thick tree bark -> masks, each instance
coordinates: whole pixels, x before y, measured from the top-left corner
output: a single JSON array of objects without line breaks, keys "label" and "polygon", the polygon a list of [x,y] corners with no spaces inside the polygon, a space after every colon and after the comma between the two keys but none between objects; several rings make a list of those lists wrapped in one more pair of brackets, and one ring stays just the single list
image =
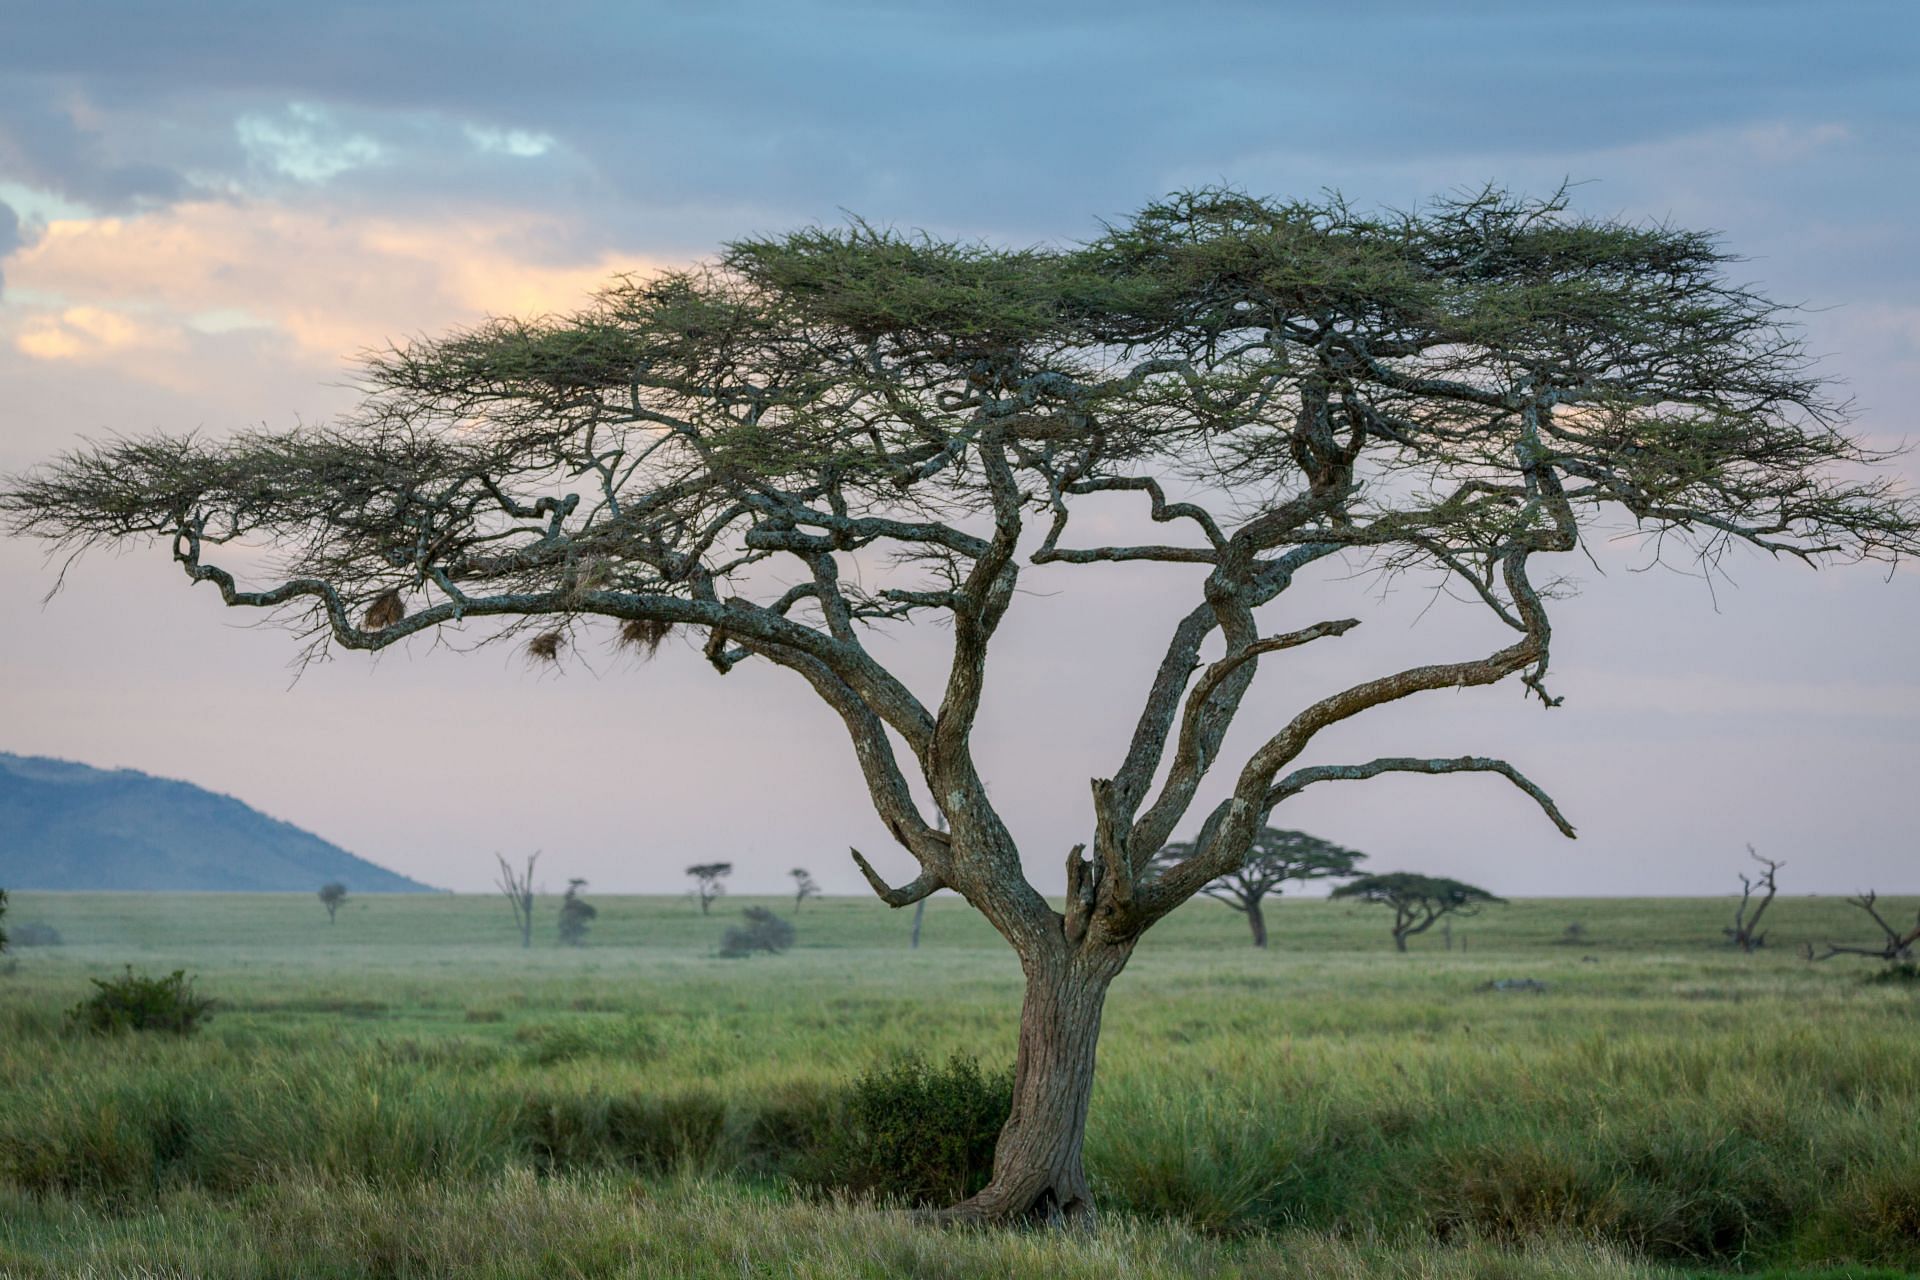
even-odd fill
[{"label": "thick tree bark", "polygon": [[1062,1222],[1086,1218],[1095,1207],[1081,1157],[1104,1001],[1110,984],[1127,962],[1130,946],[1088,946],[1023,960],[1027,981],[1021,1020],[1011,1113],[997,1143],[992,1179],[982,1192],[939,1215],[949,1220]]},{"label": "thick tree bark", "polygon": [[1253,941],[1253,946],[1264,949],[1267,945],[1267,930],[1260,901],[1256,899],[1249,902],[1246,911]]}]

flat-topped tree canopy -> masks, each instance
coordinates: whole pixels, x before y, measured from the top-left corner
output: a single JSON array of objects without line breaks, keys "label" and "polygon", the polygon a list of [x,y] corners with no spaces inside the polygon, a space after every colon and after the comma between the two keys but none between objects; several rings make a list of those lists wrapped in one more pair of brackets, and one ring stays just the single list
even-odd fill
[{"label": "flat-topped tree canopy", "polygon": [[[228,604],[275,610],[316,646],[376,650],[439,626],[495,618],[549,659],[600,624],[646,648],[675,627],[698,639],[717,670],[760,659],[795,670],[846,722],[874,807],[920,871],[896,888],[855,855],[877,892],[895,906],[952,886],[1022,953],[1030,984],[1014,1117],[980,1213],[1086,1204],[1077,1151],[1100,997],[1144,928],[1243,862],[1270,810],[1310,784],[1397,772],[1502,774],[1572,832],[1547,795],[1505,761],[1478,756],[1300,763],[1321,729],[1412,693],[1519,678],[1546,703],[1551,626],[1534,558],[1574,551],[1585,530],[1637,532],[1711,560],[1735,542],[1810,560],[1897,557],[1914,549],[1920,517],[1856,440],[1777,307],[1726,277],[1729,256],[1699,232],[1577,218],[1560,195],[1534,201],[1491,189],[1398,214],[1203,189],[1160,200],[1085,244],[1008,249],[854,225],[737,242],[701,266],[615,282],[578,314],[504,320],[367,354],[359,413],[324,428],[92,444],[0,489],[13,528],[73,547],[164,538],[191,579],[214,583]],[[1068,903],[1057,913],[1030,882],[971,755],[989,645],[1015,598],[1021,567],[1144,562],[1194,566],[1193,596],[1170,604],[1165,649],[1111,777],[1094,780],[1090,846],[1068,857]],[[1427,567],[1460,582],[1507,639],[1483,655],[1388,672],[1305,706],[1236,767],[1230,797],[1203,816],[1186,859],[1150,871],[1212,769],[1261,658],[1351,630],[1357,619],[1333,618],[1263,635],[1258,613],[1335,554],[1389,569]],[[915,691],[866,646],[867,627],[930,616],[952,625],[943,687]],[[1165,533],[1138,544],[1076,536],[1085,501],[1134,498]],[[278,557],[270,577],[242,584],[221,554],[228,544],[262,545]]]}]

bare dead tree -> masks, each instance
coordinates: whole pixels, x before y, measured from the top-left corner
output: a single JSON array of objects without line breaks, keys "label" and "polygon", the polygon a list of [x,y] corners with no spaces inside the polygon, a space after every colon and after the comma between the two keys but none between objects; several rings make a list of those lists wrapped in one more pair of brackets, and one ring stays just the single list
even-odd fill
[{"label": "bare dead tree", "polygon": [[1849,904],[1865,912],[1884,936],[1879,946],[1857,946],[1828,943],[1824,953],[1816,957],[1808,944],[1808,958],[1823,960],[1842,954],[1867,956],[1892,963],[1914,960],[1916,945],[1920,945],[1920,913],[1911,927],[1899,929],[1890,924],[1879,912],[1877,893],[1870,890],[1847,900]]},{"label": "bare dead tree", "polygon": [[[1508,782],[1571,836],[1548,792],[1504,759],[1470,754],[1321,759],[1325,731],[1412,696],[1509,681],[1549,707],[1550,615],[1585,536],[1629,536],[1708,573],[1736,546],[1809,562],[1899,558],[1920,546],[1920,512],[1856,438],[1779,307],[1726,277],[1727,256],[1706,234],[1575,217],[1561,195],[1531,201],[1491,189],[1388,215],[1207,189],[1158,201],[1084,245],[1008,250],[855,226],[735,242],[710,264],[617,282],[577,315],[498,321],[372,353],[360,368],[364,407],[332,426],[92,444],[0,487],[0,508],[16,530],[73,550],[156,539],[228,605],[270,611],[305,635],[309,660],[335,647],[376,652],[449,625],[500,638],[533,636],[556,664],[603,636],[645,651],[672,630],[687,633],[718,673],[761,661],[792,671],[844,723],[873,806],[913,869],[898,885],[857,852],[854,860],[881,900],[900,908],[952,887],[1018,952],[1025,977],[1012,1108],[986,1189],[952,1211],[960,1219],[1072,1218],[1093,1204],[1080,1153],[1105,995],[1149,927],[1242,864],[1273,811],[1311,786],[1398,774],[1485,774]],[[1192,576],[1168,601],[1164,645],[1125,748],[1088,792],[1088,841],[1067,856],[1064,910],[1043,896],[983,782],[974,736],[994,643],[1029,571],[1057,584],[1143,565]],[[1499,637],[1468,654],[1381,663],[1378,674],[1302,703],[1224,765],[1224,744],[1257,674],[1301,647],[1349,635],[1358,618],[1306,616],[1301,586],[1359,570],[1431,575]],[[869,627],[931,618],[950,653],[937,688],[916,690],[866,642]],[[1226,796],[1194,816],[1188,858],[1149,867],[1217,776]],[[1112,515],[1130,502],[1160,534],[1129,533]]]},{"label": "bare dead tree", "polygon": [[[1247,915],[1253,947],[1266,948],[1268,938],[1263,906],[1264,898],[1280,893],[1285,882],[1347,877],[1357,874],[1355,864],[1367,856],[1302,832],[1268,827],[1256,832],[1244,864],[1202,888],[1201,892]],[[1192,845],[1179,841],[1163,847],[1152,862],[1155,867],[1174,867],[1193,855]]]},{"label": "bare dead tree", "polygon": [[[1776,874],[1785,862],[1764,858],[1749,844],[1747,849],[1751,858],[1764,867],[1764,871],[1753,877],[1741,872],[1742,893],[1733,924],[1723,931],[1731,944],[1749,953],[1765,945],[1766,935],[1758,930],[1761,920],[1777,893]],[[1756,889],[1763,893],[1757,903],[1752,902]],[[1752,915],[1747,915],[1751,905]]]},{"label": "bare dead tree", "polygon": [[501,854],[495,853],[500,869],[495,885],[509,902],[514,914],[516,926],[521,935],[524,948],[531,948],[534,896],[533,879],[535,864],[541,852],[536,851],[527,857],[523,870],[517,872]]},{"label": "bare dead tree", "polygon": [[[1329,897],[1386,905],[1394,912],[1391,932],[1397,951],[1407,952],[1407,938],[1423,933],[1444,919],[1450,925],[1450,916],[1474,916],[1486,905],[1503,904],[1505,900],[1483,889],[1453,879],[1410,873],[1390,873],[1364,876],[1335,888]],[[1447,950],[1452,949],[1450,931]]]},{"label": "bare dead tree", "polygon": [[732,864],[727,862],[694,864],[686,868],[686,874],[695,879],[697,900],[703,915],[709,914],[711,902],[725,893],[724,878],[730,875],[733,869]]},{"label": "bare dead tree", "polygon": [[795,907],[796,913],[807,898],[820,895],[820,889],[810,872],[802,868],[794,868],[789,873],[795,882]]}]

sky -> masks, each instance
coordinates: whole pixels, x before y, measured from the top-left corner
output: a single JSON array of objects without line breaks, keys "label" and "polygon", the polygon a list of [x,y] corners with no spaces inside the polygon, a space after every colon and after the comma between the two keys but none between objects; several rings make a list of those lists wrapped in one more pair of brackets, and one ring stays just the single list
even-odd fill
[{"label": "sky", "polygon": [[[1400,208],[1488,181],[1539,194],[1570,180],[1581,213],[1716,230],[1763,293],[1795,305],[1824,370],[1855,399],[1855,431],[1887,447],[1915,440],[1920,387],[1920,7],[1888,3],[831,4],[89,3],[0,6],[0,473],[20,471],[89,436],[290,426],[346,410],[353,352],[485,317],[571,309],[614,274],[697,260],[731,238],[861,218],[1013,245],[1074,242],[1167,191],[1207,184]],[[647,664],[607,655],[542,672],[504,648],[348,654],[293,679],[294,641],[190,588],[158,548],[89,555],[45,605],[58,569],[37,545],[0,537],[0,749],[160,773],[228,793],[429,884],[484,890],[495,854],[542,850],[541,871],[604,891],[679,892],[690,862],[733,860],[737,891],[775,891],[803,865],[831,892],[863,892],[848,846],[904,879],[906,860],[873,818],[839,723],[788,673],[744,667],[721,679],[683,644]],[[1746,554],[1715,584],[1647,566],[1633,548],[1599,543],[1555,622],[1556,711],[1543,715],[1513,684],[1399,704],[1327,735],[1321,760],[1474,753],[1507,757],[1553,793],[1581,834],[1569,843],[1498,778],[1403,778],[1309,791],[1273,818],[1368,852],[1372,868],[1456,875],[1508,895],[1727,893],[1753,847],[1785,863],[1783,893],[1920,892],[1913,794],[1920,754],[1920,573],[1845,566],[1820,573]],[[1175,572],[1101,569],[1057,578],[1035,573],[997,643],[978,740],[985,775],[1042,888],[1059,888],[1066,850],[1091,828],[1087,780],[1116,768],[1152,666],[1193,584]],[[1313,590],[1366,619],[1363,643],[1267,667],[1228,747],[1250,749],[1306,699],[1393,662],[1485,651],[1485,633],[1412,587],[1329,579]],[[946,637],[928,627],[875,640],[878,651],[925,681]]]}]

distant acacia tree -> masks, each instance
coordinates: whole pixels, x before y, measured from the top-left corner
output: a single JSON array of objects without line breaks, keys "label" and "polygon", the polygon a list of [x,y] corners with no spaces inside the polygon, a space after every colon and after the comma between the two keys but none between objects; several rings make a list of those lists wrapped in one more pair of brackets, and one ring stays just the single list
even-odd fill
[{"label": "distant acacia tree", "polygon": [[1329,897],[1386,905],[1393,910],[1392,936],[1398,951],[1407,951],[1406,938],[1425,932],[1444,917],[1476,915],[1484,906],[1506,901],[1485,890],[1456,880],[1413,873],[1391,873],[1365,876],[1335,888]]},{"label": "distant acacia tree", "polygon": [[591,923],[597,916],[597,909],[578,895],[588,881],[580,878],[572,878],[559,906],[558,933],[561,945],[578,947],[584,945]]},{"label": "distant acacia tree", "polygon": [[6,951],[8,946],[8,936],[4,927],[4,918],[6,914],[8,902],[8,895],[6,890],[0,888],[0,952]]},{"label": "distant acacia tree", "polygon": [[730,862],[714,862],[692,865],[686,868],[686,874],[695,879],[697,897],[703,915],[709,913],[711,902],[725,893],[725,885],[721,882],[734,870]]},{"label": "distant acacia tree", "polygon": [[523,870],[516,871],[501,854],[495,853],[500,869],[495,885],[508,901],[513,912],[516,926],[522,938],[523,948],[531,948],[531,942],[534,899],[533,878],[535,865],[541,852],[537,851],[527,857]]},{"label": "distant acacia tree", "polygon": [[329,882],[320,888],[318,896],[327,912],[330,924],[334,923],[337,910],[349,894],[343,883]]},{"label": "distant acacia tree", "polygon": [[[638,648],[680,629],[718,673],[756,662],[790,671],[844,726],[875,813],[913,868],[896,886],[862,856],[857,864],[883,902],[904,907],[951,887],[1017,951],[1025,981],[1011,1112],[987,1187],[951,1212],[959,1219],[1074,1218],[1093,1207],[1081,1154],[1105,997],[1148,929],[1242,863],[1274,811],[1311,786],[1397,774],[1488,774],[1514,785],[1571,835],[1546,792],[1509,762],[1484,755],[1331,757],[1318,754],[1400,699],[1512,681],[1548,706],[1553,613],[1584,541],[1631,535],[1709,569],[1738,545],[1805,560],[1896,559],[1920,549],[1920,512],[1855,436],[1780,308],[1727,274],[1728,256],[1707,233],[1574,216],[1561,193],[1535,200],[1486,189],[1399,213],[1205,190],[1174,194],[1104,228],[1088,243],[1002,248],[854,225],[735,242],[708,263],[618,280],[577,314],[500,320],[370,353],[355,378],[367,397],[344,421],[275,432],[109,439],[0,484],[0,511],[15,529],[71,550],[155,541],[229,606],[273,611],[322,652],[384,649],[453,626],[557,662],[596,637]],[[1041,574],[1054,592],[1145,566],[1158,575],[1122,624],[1158,654],[1126,739],[1087,794],[1087,843],[1066,858],[1063,904],[1040,892],[987,785],[976,727],[997,663],[988,653]],[[1314,591],[1359,570],[1423,574],[1454,589],[1488,635],[1467,651],[1388,660],[1351,685],[1302,700],[1236,755],[1226,749],[1251,687],[1296,649],[1352,634],[1358,618],[1308,618]],[[918,686],[868,632],[918,621],[945,651],[938,676]],[[1148,866],[1215,782],[1184,863]],[[514,736],[483,703],[442,731]]]},{"label": "distant acacia tree", "polygon": [[789,873],[795,882],[795,905],[796,913],[806,898],[819,896],[821,891],[810,872],[802,868],[795,868]]},{"label": "distant acacia tree", "polygon": [[[1750,843],[1747,847],[1750,857],[1764,868],[1754,877],[1744,873],[1737,875],[1742,885],[1742,893],[1733,924],[1722,930],[1729,942],[1748,954],[1766,944],[1766,934],[1759,929],[1761,921],[1777,893],[1777,872],[1786,863],[1761,857]],[[1753,897],[1757,890],[1761,895],[1756,903]]]},{"label": "distant acacia tree", "polygon": [[[1356,874],[1355,863],[1367,856],[1302,832],[1265,827],[1255,835],[1245,864],[1203,887],[1202,892],[1246,914],[1255,948],[1267,946],[1267,932],[1262,903],[1266,896],[1279,894],[1284,882],[1347,877]],[[1153,860],[1156,867],[1176,867],[1194,854],[1191,844],[1176,842],[1163,847]]]}]

